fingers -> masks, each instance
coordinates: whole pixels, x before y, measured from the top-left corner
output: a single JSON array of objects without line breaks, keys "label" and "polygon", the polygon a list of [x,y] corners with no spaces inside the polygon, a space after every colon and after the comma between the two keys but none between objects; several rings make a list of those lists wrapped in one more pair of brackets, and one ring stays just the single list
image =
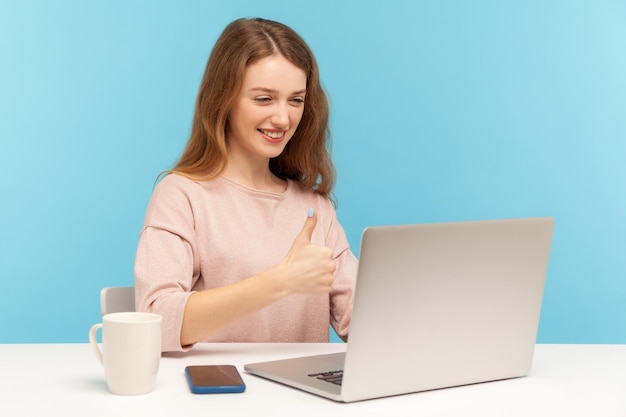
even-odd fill
[{"label": "fingers", "polygon": [[301,230],[296,237],[285,259],[280,265],[283,277],[286,277],[285,285],[288,293],[317,294],[326,294],[330,292],[336,266],[333,257],[332,249],[322,245],[316,245],[311,242],[312,236],[317,224],[317,214],[312,207],[308,212],[307,217]]},{"label": "fingers", "polygon": [[299,240],[303,242],[310,243],[311,241],[312,235],[317,223],[317,213],[315,213],[314,209],[310,208],[307,214],[307,218],[302,229],[297,238]]}]

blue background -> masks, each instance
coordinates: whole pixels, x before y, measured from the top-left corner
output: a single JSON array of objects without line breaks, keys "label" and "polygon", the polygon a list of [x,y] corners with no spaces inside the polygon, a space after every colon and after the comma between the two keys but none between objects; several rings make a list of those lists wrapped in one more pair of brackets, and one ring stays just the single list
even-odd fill
[{"label": "blue background", "polygon": [[89,325],[99,321],[99,291],[102,286],[132,285],[135,248],[143,217],[157,174],[174,164],[188,137],[196,93],[211,47],[226,24],[238,17],[259,16],[283,21],[299,32],[315,51],[332,104],[333,151],[338,171],[338,215],[357,254],[361,231],[366,225],[470,220],[550,215],[556,224],[538,340],[545,343],[626,343],[626,189],[626,2],[605,0],[573,1],[333,1],[116,1],[0,2],[0,279],[0,343],[86,342]]}]

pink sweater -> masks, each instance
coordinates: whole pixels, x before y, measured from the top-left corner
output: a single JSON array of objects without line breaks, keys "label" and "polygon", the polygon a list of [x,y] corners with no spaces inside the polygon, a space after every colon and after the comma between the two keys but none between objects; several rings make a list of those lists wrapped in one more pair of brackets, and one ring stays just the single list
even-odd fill
[{"label": "pink sweater", "polygon": [[217,342],[328,342],[330,323],[338,335],[345,339],[349,328],[353,293],[358,262],[350,249],[344,232],[336,217],[334,209],[330,201],[309,190],[304,190],[295,182],[289,180],[287,190],[281,194],[262,192],[246,188],[221,177],[210,182],[196,182],[171,173],[156,186],[147,210],[144,226],[139,239],[135,263],[136,306],[138,311],[154,312],[163,316],[163,351],[188,350],[190,346],[180,346],[180,334],[185,306],[190,293],[233,283],[266,270],[283,260],[304,223],[309,208],[314,207],[318,215],[318,221],[312,237],[313,243],[333,248],[337,268],[330,296],[308,295],[291,295],[211,335],[206,341]]}]

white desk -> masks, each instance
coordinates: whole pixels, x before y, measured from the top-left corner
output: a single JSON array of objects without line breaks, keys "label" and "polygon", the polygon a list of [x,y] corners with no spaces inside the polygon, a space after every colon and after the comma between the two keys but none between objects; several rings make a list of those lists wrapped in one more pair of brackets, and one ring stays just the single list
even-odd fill
[{"label": "white desk", "polygon": [[[303,417],[308,416],[518,416],[626,416],[626,345],[537,345],[532,373],[523,378],[420,393],[348,404],[338,403],[252,376],[242,371],[245,363],[311,354],[338,352],[346,348],[344,344],[213,344],[199,345],[186,354],[170,354],[163,357],[155,391],[143,396],[128,397],[111,395],[107,390],[103,370],[88,344],[42,344],[38,345],[0,345],[0,416],[135,416],[148,417],[171,416],[242,416],[246,415]],[[239,368],[248,388],[244,394],[195,395],[190,393],[184,375],[184,367],[190,364],[234,364]]]}]

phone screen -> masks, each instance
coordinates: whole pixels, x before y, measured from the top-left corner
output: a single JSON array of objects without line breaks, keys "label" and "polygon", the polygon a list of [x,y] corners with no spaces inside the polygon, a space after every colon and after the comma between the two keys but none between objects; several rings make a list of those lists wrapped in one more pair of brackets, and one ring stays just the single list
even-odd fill
[{"label": "phone screen", "polygon": [[198,365],[194,366],[186,366],[185,371],[189,386],[192,392],[197,394],[216,393],[235,393],[245,391],[245,385],[238,371],[234,365]]}]

